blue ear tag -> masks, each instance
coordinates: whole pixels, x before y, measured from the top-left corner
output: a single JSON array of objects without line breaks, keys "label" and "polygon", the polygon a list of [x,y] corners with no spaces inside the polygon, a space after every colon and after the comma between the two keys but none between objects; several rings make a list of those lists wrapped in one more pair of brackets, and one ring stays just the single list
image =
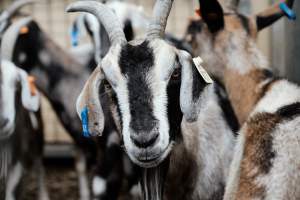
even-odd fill
[{"label": "blue ear tag", "polygon": [[72,28],[71,33],[71,43],[73,47],[78,46],[79,40],[79,31],[76,25],[75,24]]},{"label": "blue ear tag", "polygon": [[81,115],[81,116],[83,131],[83,136],[85,137],[89,137],[91,136],[89,131],[88,120],[88,108],[86,107],[82,110]]},{"label": "blue ear tag", "polygon": [[281,2],[279,5],[279,7],[284,13],[289,20],[296,20],[296,13],[291,9],[287,6],[285,2]]}]

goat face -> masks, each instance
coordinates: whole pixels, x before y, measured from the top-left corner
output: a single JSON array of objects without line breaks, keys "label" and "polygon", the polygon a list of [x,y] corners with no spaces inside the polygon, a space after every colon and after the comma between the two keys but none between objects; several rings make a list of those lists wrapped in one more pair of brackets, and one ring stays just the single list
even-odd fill
[{"label": "goat face", "polygon": [[[123,138],[125,149],[132,161],[142,167],[154,167],[161,163],[169,154],[172,148],[174,141],[174,126],[180,127],[180,118],[177,124],[174,124],[170,113],[170,106],[181,110],[179,116],[181,116],[181,111],[190,120],[196,120],[195,112],[192,108],[199,99],[200,87],[207,85],[198,73],[195,77],[193,72],[197,71],[189,54],[179,50],[165,42],[162,38],[166,24],[167,17],[171,8],[172,0],[157,0],[154,11],[155,16],[149,27],[148,34],[145,40],[127,42],[122,27],[113,13],[106,6],[92,1],[78,2],[71,5],[67,10],[71,11],[86,10],[96,15],[103,24],[106,29],[112,44],[110,49],[99,65],[91,75],[77,101],[77,111],[82,120],[86,121],[85,114],[87,110],[88,117],[86,126],[92,135],[101,135],[104,127],[104,118],[99,95],[99,90],[105,79],[110,85],[115,95],[118,117],[114,117],[117,125],[119,125]],[[171,95],[171,91],[177,83],[178,87],[178,92]],[[177,72],[181,69],[181,81],[175,80],[180,77]],[[173,103],[178,102],[177,106]]]},{"label": "goat face", "polygon": [[[0,76],[1,74],[0,101],[0,139],[8,137],[14,130],[14,124],[16,113],[16,105],[20,102],[22,102],[23,107],[30,111],[37,111],[39,107],[39,94],[32,94],[31,87],[29,82],[27,73],[24,71],[18,68],[11,63],[7,61],[2,61],[1,66],[1,70]],[[19,92],[21,99],[16,99]]]},{"label": "goat face", "polygon": [[[154,166],[164,160],[171,150],[173,142],[171,138],[175,138],[171,135],[168,114],[168,93],[167,88],[171,83],[172,74],[177,73],[178,67],[177,50],[162,40],[156,40],[150,41],[146,40],[142,42],[132,42],[112,48],[104,58],[101,64],[101,68],[95,69],[99,76],[103,76],[111,86],[116,97],[116,105],[118,112],[118,116],[116,122],[121,128],[125,148],[128,154],[133,161],[141,166],[148,167]],[[101,133],[100,123],[97,121],[98,126],[94,127],[92,123],[91,132]],[[94,78],[90,84],[96,84]],[[79,113],[83,107],[79,105]],[[91,111],[96,109],[92,106]],[[179,100],[179,92],[177,97]],[[84,98],[83,96],[78,99]]]},{"label": "goat face", "polygon": [[[113,88],[116,93],[118,102],[117,106],[120,111],[120,117],[122,124],[122,131],[125,147],[132,160],[136,162],[146,162],[153,161],[152,164],[158,163],[166,157],[171,149],[172,145],[170,134],[170,127],[167,112],[168,99],[167,94],[167,87],[172,74],[178,65],[176,65],[176,55],[173,48],[160,40],[150,42],[146,40],[140,44],[135,45],[131,44],[127,44],[121,47],[117,55],[109,54],[103,62],[103,72],[106,78]],[[115,59],[119,58],[115,67],[111,67],[115,64],[111,58]]]},{"label": "goat face", "polygon": [[[260,62],[265,59],[258,58],[255,52],[257,48],[254,48],[257,35],[259,31],[270,25],[284,15],[282,11],[279,8],[278,4],[256,15],[248,17],[238,13],[236,8],[237,1],[231,0],[233,1],[227,0],[230,10],[226,7],[223,9],[217,0],[212,0],[208,1],[204,0],[200,0],[200,10],[201,15],[198,19],[192,20],[189,26],[185,37],[192,45],[194,55],[199,55],[206,61],[205,65],[208,71],[222,81],[223,74],[226,67],[231,67],[237,70],[241,70],[241,67],[247,70],[247,63],[243,62],[249,59],[249,55],[253,55],[252,61]],[[293,0],[286,0],[287,4],[291,7],[293,4]],[[264,65],[266,63],[251,63],[254,64]]]}]

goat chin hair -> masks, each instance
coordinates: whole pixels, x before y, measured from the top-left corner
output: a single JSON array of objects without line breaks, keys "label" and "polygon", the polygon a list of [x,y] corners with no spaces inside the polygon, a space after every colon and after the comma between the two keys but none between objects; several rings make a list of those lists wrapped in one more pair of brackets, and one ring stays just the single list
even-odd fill
[{"label": "goat chin hair", "polygon": [[141,178],[140,183],[143,200],[163,200],[164,185],[169,166],[169,159],[168,157],[165,161],[158,166],[153,168],[143,168],[141,172]]},{"label": "goat chin hair", "polygon": [[0,180],[4,180],[6,179],[8,174],[8,170],[12,163],[12,138],[8,138],[10,139],[0,140]]}]

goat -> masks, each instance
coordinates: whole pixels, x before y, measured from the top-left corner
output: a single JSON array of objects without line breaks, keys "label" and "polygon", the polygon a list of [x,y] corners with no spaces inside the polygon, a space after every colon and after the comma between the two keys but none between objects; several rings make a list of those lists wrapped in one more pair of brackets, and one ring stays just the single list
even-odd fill
[{"label": "goat", "polygon": [[142,171],[140,178],[144,199],[200,199],[222,199],[224,187],[226,181],[234,145],[234,133],[225,119],[218,95],[221,90],[215,83],[209,85],[197,70],[189,53],[177,49],[163,40],[168,17],[173,1],[169,0],[157,0],[154,9],[154,13],[145,39],[127,42],[121,24],[111,10],[104,5],[93,1],[75,2],[67,8],[67,12],[83,11],[94,14],[106,29],[112,45],[107,54],[101,61],[88,80],[77,100],[77,112],[83,123],[85,132],[95,136],[102,135],[106,117],[102,110],[107,108],[102,105],[99,92],[104,85],[109,84],[110,108],[121,137],[124,143],[124,148],[132,162],[141,167]]},{"label": "goat", "polygon": [[[49,100],[62,123],[71,135],[78,149],[79,153],[76,159],[76,167],[79,177],[80,193],[81,199],[88,199],[90,194],[86,172],[86,155],[93,166],[96,162],[95,170],[96,176],[92,178],[95,183],[102,183],[103,187],[96,188],[94,194],[105,199],[116,199],[119,194],[124,171],[119,169],[123,167],[122,158],[123,154],[119,147],[118,139],[114,139],[116,129],[108,116],[105,128],[106,137],[97,139],[83,137],[80,122],[71,105],[76,99],[76,93],[80,94],[80,88],[84,83],[90,73],[90,69],[86,66],[74,61],[73,57],[66,53],[43,32],[34,20],[25,23],[21,21],[17,22],[7,30],[5,35],[10,36],[4,42],[3,46],[7,46],[11,45],[13,48],[7,48],[3,55],[8,59],[11,59],[28,72],[37,78],[37,86],[45,95]],[[21,28],[25,26],[28,31],[25,33],[20,33]],[[116,155],[116,160],[111,159],[111,154]],[[95,158],[95,154],[98,156],[96,161]],[[110,112],[105,115],[110,116]]]},{"label": "goat", "polygon": [[37,172],[37,180],[39,187],[39,199],[49,199],[46,188],[44,184],[44,170],[42,166],[43,146],[43,129],[39,107],[39,95],[32,96],[28,82],[28,77],[26,72],[18,68],[9,61],[2,61],[1,66],[1,114],[1,132],[0,147],[1,177],[7,179],[6,184],[0,186],[6,188],[1,199],[9,200],[16,199],[16,188],[19,186],[23,171],[35,165]]},{"label": "goat", "polygon": [[[109,196],[111,200],[113,195],[107,195],[116,193],[115,189],[110,192],[110,187],[106,188],[108,194],[104,195],[101,188],[105,185],[100,177],[106,177],[115,176],[115,170],[111,171],[110,167],[113,160],[118,164],[119,160],[123,160],[123,168],[117,170],[121,170],[125,180],[128,182],[127,187],[123,190],[128,191],[135,188],[132,186],[137,183],[136,178],[138,174],[133,171],[138,171],[137,168],[128,161],[128,156],[120,151],[120,148],[115,147],[110,150],[107,151],[107,155],[100,159],[96,172],[96,176],[93,178],[92,191],[94,196]],[[94,49],[94,59],[88,62],[89,69],[94,69],[96,65],[107,52],[110,46],[109,38],[104,28],[94,15],[88,13],[84,13],[77,17],[72,27],[73,32],[76,37],[72,40],[78,45],[78,32],[83,32],[83,29],[87,30],[93,42]],[[143,12],[142,7],[127,3],[116,1],[118,2],[109,2],[105,4],[113,10],[121,22],[124,33],[127,41],[133,40],[134,34],[133,28],[139,28],[146,29],[149,23],[149,18]],[[183,49],[189,49],[188,45],[181,40],[178,39],[171,34],[166,34],[165,39],[178,48]],[[112,131],[111,127],[109,130],[114,133],[107,138],[116,138],[118,134]],[[107,157],[113,157],[109,155],[114,154],[115,159],[108,159]],[[113,123],[112,120],[107,120],[106,124]],[[103,162],[108,163],[103,167]],[[116,184],[114,184],[112,188],[116,188]],[[102,141],[100,145],[105,146]],[[96,183],[100,181],[100,185]],[[109,141],[105,139],[104,141]]]},{"label": "goat", "polygon": [[[60,120],[74,141],[77,152],[75,159],[75,166],[78,174],[80,195],[80,199],[89,199],[89,191],[87,174],[86,169],[86,156],[95,152],[95,145],[94,141],[84,138],[81,134],[81,127],[77,125],[79,122],[70,105],[76,98],[76,96],[72,96],[78,89],[88,76],[89,72],[85,67],[76,62],[50,39],[39,27],[33,20],[28,21],[18,20],[14,25],[9,27],[4,36],[3,46],[11,46],[4,51],[2,51],[5,58],[11,60],[27,72],[36,77],[36,84],[40,91],[48,98]],[[25,33],[21,33],[20,31],[22,27],[26,27],[28,31]]]},{"label": "goat", "polygon": [[[282,4],[278,4],[252,17],[247,17],[238,13],[236,9],[237,3],[229,2],[231,7],[224,11],[218,1],[214,0],[208,1],[200,0],[201,19],[199,23],[199,32],[192,36],[196,48],[195,53],[203,57],[207,64],[206,69],[213,74],[224,84],[240,123],[243,124],[239,134],[237,143],[224,198],[225,200],[240,199],[300,199],[300,175],[299,171],[300,161],[300,138],[299,133],[300,125],[299,110],[300,90],[299,86],[284,79],[274,76],[262,54],[258,49],[255,40],[259,31],[267,27],[282,17],[284,13],[280,8]],[[284,1],[290,8],[293,4],[293,0]]]},{"label": "goat", "polygon": [[[41,112],[39,108],[39,92],[34,90],[32,80],[30,81],[26,72],[16,67],[14,64],[7,60],[3,60],[0,51],[0,108],[1,112],[0,119],[0,180],[0,199],[10,200],[12,199],[16,199],[16,190],[19,185],[24,170],[34,166],[37,170],[38,194],[39,199],[45,200],[49,199],[46,187],[44,181],[44,170],[42,162],[43,152],[43,123],[41,117]],[[3,34],[11,23],[11,19],[20,8],[33,2],[29,0],[15,2],[1,13],[0,18],[0,47],[3,38]]]}]

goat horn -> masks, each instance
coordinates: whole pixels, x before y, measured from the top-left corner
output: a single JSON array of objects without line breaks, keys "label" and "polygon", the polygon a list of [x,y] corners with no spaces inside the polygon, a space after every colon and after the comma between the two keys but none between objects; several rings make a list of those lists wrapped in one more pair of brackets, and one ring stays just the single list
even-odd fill
[{"label": "goat horn", "polygon": [[6,20],[11,17],[19,10],[26,5],[36,2],[33,0],[18,0],[13,3],[13,4],[3,11],[3,12],[0,16],[0,21],[5,20]]},{"label": "goat horn", "polygon": [[124,33],[122,29],[122,26],[119,20],[112,10],[103,4],[95,1],[79,1],[73,3],[67,7],[66,11],[69,12],[78,12],[76,11],[88,12],[94,15],[98,18],[99,22],[102,23],[107,33],[108,33],[111,44],[114,44],[126,42],[125,34]]},{"label": "goat horn", "polygon": [[1,49],[1,53],[2,59],[12,61],[13,57],[14,50],[16,42],[20,33],[20,29],[23,27],[28,25],[32,20],[32,18],[31,17],[27,17],[19,20],[12,24],[5,32],[2,39]]},{"label": "goat horn", "polygon": [[164,35],[168,17],[170,13],[173,1],[174,0],[157,0],[154,7],[152,19],[150,20],[147,36],[151,38],[161,37]]},{"label": "goat horn", "polygon": [[237,10],[240,0],[228,0],[226,1],[225,2],[225,7],[230,10],[235,11]]},{"label": "goat horn", "polygon": [[[259,31],[269,26],[284,16],[284,13],[280,8],[278,3],[274,5],[259,13],[255,16],[256,18],[257,27],[258,31]],[[294,3],[294,0],[287,0],[283,2],[285,2],[289,8],[292,8]]]}]

